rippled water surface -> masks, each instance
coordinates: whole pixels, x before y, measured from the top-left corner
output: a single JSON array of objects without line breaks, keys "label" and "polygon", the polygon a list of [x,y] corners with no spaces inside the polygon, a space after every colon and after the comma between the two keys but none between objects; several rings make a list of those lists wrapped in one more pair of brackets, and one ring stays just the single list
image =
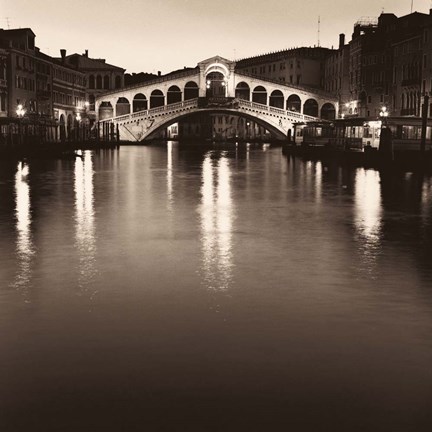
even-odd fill
[{"label": "rippled water surface", "polygon": [[409,173],[382,173],[372,170],[346,168],[284,157],[280,148],[256,147],[200,148],[171,144],[155,147],[123,147],[119,150],[84,152],[82,160],[36,160],[26,163],[0,162],[0,432],[221,431],[311,431],[420,432],[432,430],[432,178]]}]

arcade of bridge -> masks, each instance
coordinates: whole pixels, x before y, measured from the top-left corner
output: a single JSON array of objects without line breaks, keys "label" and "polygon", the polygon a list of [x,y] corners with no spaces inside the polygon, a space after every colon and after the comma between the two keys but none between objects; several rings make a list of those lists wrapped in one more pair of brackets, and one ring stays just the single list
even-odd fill
[{"label": "arcade of bridge", "polygon": [[[338,110],[337,100],[332,96],[322,91],[309,89],[299,86],[294,86],[279,82],[267,80],[235,71],[235,62],[216,56],[199,63],[195,69],[169,74],[141,84],[113,91],[99,96],[96,101],[95,108],[99,120],[118,117],[130,113],[167,105],[200,97],[212,96],[233,98],[237,98],[265,105],[296,112],[311,116],[332,119]],[[211,93],[217,86],[219,91],[216,95]],[[214,76],[218,77],[218,84],[212,81]]]}]

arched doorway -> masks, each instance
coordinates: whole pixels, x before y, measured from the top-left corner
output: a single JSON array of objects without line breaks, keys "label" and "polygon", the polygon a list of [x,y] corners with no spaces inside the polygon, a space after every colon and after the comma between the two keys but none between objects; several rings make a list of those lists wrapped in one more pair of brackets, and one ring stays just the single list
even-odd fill
[{"label": "arched doorway", "polygon": [[252,97],[252,101],[260,104],[267,105],[267,93],[266,89],[262,86],[258,86],[253,90]]},{"label": "arched doorway", "polygon": [[117,102],[116,105],[116,116],[120,116],[122,115],[129,114],[130,112],[130,103],[128,99],[124,97],[120,97]]},{"label": "arched doorway", "polygon": [[206,77],[206,93],[207,97],[226,97],[226,87],[227,83],[226,83],[224,75],[220,72],[210,72]]},{"label": "arched doorway", "polygon": [[141,93],[139,93],[135,95],[133,101],[133,112],[144,111],[142,110],[147,110],[148,104],[148,103],[147,99],[145,95]]},{"label": "arched doorway", "polygon": [[100,120],[104,120],[110,118],[112,118],[114,115],[113,108],[110,102],[102,102],[99,107],[99,118]]},{"label": "arched doorway", "polygon": [[270,106],[283,109],[284,105],[284,98],[283,93],[279,90],[275,90],[271,93],[269,103]]},{"label": "arched doorway", "polygon": [[336,113],[334,105],[330,103],[326,103],[322,106],[321,111],[321,118],[327,120],[334,120],[336,116]]},{"label": "arched doorway", "polygon": [[307,99],[303,106],[303,114],[306,115],[316,117],[318,117],[318,104],[316,100],[314,99]]},{"label": "arched doorway", "polygon": [[172,85],[174,86],[169,87],[167,93],[167,104],[178,103],[176,102],[181,102],[182,96],[182,94],[180,89],[178,86]]},{"label": "arched doorway", "polygon": [[94,111],[95,109],[95,96],[94,94],[90,94],[89,97],[89,107],[88,107],[90,111]]},{"label": "arched doorway", "polygon": [[299,96],[295,94],[293,94],[288,97],[286,104],[286,109],[290,111],[297,112],[301,112],[301,100]]},{"label": "arched doorway", "polygon": [[157,89],[155,90],[153,90],[150,96],[150,108],[154,108],[158,107],[166,105],[165,104],[165,97],[162,91]]},{"label": "arched doorway", "polygon": [[248,84],[244,82],[240,82],[236,87],[235,92],[235,97],[241,99],[249,101],[250,99],[250,88]]},{"label": "arched doorway", "polygon": [[198,98],[199,94],[199,90],[198,86],[195,82],[191,81],[187,83],[186,84],[184,88],[184,98],[185,102],[187,100]]},{"label": "arched doorway", "polygon": [[67,117],[66,134],[68,139],[71,139],[72,133],[71,135],[71,131],[73,126],[73,118],[71,114],[68,114]]},{"label": "arched doorway", "polygon": [[59,120],[59,127],[60,141],[63,142],[66,140],[66,133],[65,118],[63,114],[61,114]]}]

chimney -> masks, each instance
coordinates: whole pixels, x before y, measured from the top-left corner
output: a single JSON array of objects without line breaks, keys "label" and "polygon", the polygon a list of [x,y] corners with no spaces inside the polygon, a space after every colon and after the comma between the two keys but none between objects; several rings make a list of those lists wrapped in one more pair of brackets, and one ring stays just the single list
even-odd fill
[{"label": "chimney", "polygon": [[158,71],[157,75],[158,73],[158,76],[161,76],[161,71]]},{"label": "chimney", "polygon": [[345,43],[345,34],[341,33],[340,35],[339,33],[339,49],[342,49],[344,47]]},{"label": "chimney", "polygon": [[85,52],[84,56],[88,58],[88,49],[86,49]]},{"label": "chimney", "polygon": [[66,49],[60,49],[61,57],[63,62],[65,61],[66,51]]}]

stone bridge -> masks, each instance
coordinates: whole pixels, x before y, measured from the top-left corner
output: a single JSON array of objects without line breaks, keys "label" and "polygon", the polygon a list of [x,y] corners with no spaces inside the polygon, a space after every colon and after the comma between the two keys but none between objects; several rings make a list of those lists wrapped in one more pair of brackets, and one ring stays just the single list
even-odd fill
[{"label": "stone bridge", "polygon": [[121,140],[132,141],[142,141],[154,133],[196,112],[224,113],[249,118],[269,131],[276,137],[283,139],[292,131],[294,123],[320,118],[333,119],[338,109],[337,100],[326,92],[264,79],[235,71],[235,63],[217,56],[199,63],[196,68],[166,75],[144,83],[100,95],[97,99],[95,108],[102,126],[110,124],[109,128],[118,128]]}]

